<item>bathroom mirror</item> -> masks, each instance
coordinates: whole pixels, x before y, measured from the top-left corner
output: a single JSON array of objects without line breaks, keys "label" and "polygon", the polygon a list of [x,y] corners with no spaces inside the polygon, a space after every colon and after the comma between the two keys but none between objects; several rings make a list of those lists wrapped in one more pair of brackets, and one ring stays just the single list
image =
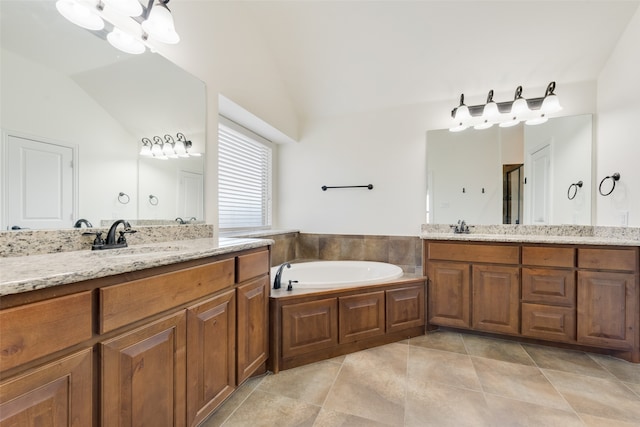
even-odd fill
[{"label": "bathroom mirror", "polygon": [[[158,54],[147,51],[141,55],[131,55],[118,51],[102,38],[69,22],[57,12],[54,1],[13,1],[1,0],[0,5],[1,42],[2,116],[3,144],[7,145],[8,136],[58,146],[69,147],[73,153],[74,167],[73,174],[74,214],[63,220],[70,227],[77,218],[86,218],[97,226],[101,221],[122,218],[133,220],[156,219],[174,220],[176,216],[188,215],[201,221],[204,217],[202,185],[191,181],[202,181],[203,157],[176,160],[140,159],[141,139],[183,133],[192,143],[192,152],[205,153],[206,101],[204,83]],[[163,197],[153,210],[148,210],[150,194]],[[182,180],[185,176],[190,183],[185,188]],[[6,157],[0,167],[6,168]],[[5,227],[10,222],[4,217]]]},{"label": "bathroom mirror", "polygon": [[568,224],[591,225],[593,181],[592,176],[592,115],[551,118],[546,123],[533,126],[521,124],[508,128],[493,127],[485,130],[468,129],[461,132],[451,132],[447,129],[427,131],[428,222],[435,224],[453,224],[462,218],[470,224],[488,225],[505,223],[516,224],[553,225]]}]

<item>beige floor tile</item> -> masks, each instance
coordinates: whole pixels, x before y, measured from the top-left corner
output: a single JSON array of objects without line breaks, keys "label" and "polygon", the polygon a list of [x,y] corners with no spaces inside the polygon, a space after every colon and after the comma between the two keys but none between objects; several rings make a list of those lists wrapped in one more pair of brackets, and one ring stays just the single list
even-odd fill
[{"label": "beige floor tile", "polygon": [[640,397],[640,384],[630,383],[623,383],[634,392]]},{"label": "beige floor tile", "polygon": [[542,370],[554,386],[577,412],[596,416],[640,423],[640,398],[622,383],[616,380],[603,379],[550,370]]},{"label": "beige floor tile", "polygon": [[210,416],[200,424],[200,427],[219,427],[242,403],[258,386],[266,376],[261,376],[248,379],[248,380],[244,383]]},{"label": "beige floor tile", "polygon": [[525,365],[534,366],[535,364],[529,355],[524,349],[520,343],[516,342],[491,338],[473,335],[463,335],[463,340],[468,354],[472,356],[476,356]]},{"label": "beige floor tile", "polygon": [[471,357],[483,389],[487,393],[544,406],[564,410],[572,409],[537,367],[529,366],[483,358]]},{"label": "beige floor tile", "polygon": [[479,427],[491,425],[491,415],[482,393],[474,391],[456,388],[441,384],[434,383],[426,384],[409,379],[407,394],[405,416],[405,427],[425,427],[429,426],[440,427],[462,427],[467,426]]},{"label": "beige floor tile", "polygon": [[312,426],[319,412],[320,407],[283,396],[269,393],[259,390],[255,390],[229,418],[223,423],[222,427],[271,427],[275,426],[282,427],[295,427]]},{"label": "beige floor tile", "polygon": [[638,427],[638,423],[632,422],[627,422],[619,420],[603,418],[586,414],[578,414],[584,423],[588,427]]},{"label": "beige floor tile", "polygon": [[336,380],[325,401],[324,408],[365,418],[392,425],[402,425],[404,417],[404,409],[407,355],[408,345],[392,344],[362,351],[348,355]]},{"label": "beige floor tile", "polygon": [[260,390],[285,396],[316,405],[322,405],[341,368],[340,364],[324,361],[283,371],[276,375],[270,375],[264,378],[258,388]]},{"label": "beige floor tile", "polygon": [[589,356],[623,382],[640,384],[640,363],[632,363],[619,359],[602,355],[592,354]]},{"label": "beige floor tile", "polygon": [[409,339],[409,345],[458,353],[467,354],[461,334],[453,332],[436,330],[421,336]]},{"label": "beige floor tile", "polygon": [[479,380],[470,357],[465,355],[437,350],[426,349],[419,347],[410,347],[409,351],[408,374],[409,382],[413,382],[418,384],[439,383],[445,384],[453,387],[464,388],[477,391],[482,391]]},{"label": "beige floor tile", "polygon": [[376,421],[356,416],[335,411],[328,410],[323,408],[318,415],[312,427],[384,427],[389,425],[382,423]]},{"label": "beige floor tile", "polygon": [[551,347],[523,344],[523,348],[532,358],[538,367],[543,368],[602,378],[613,378],[613,375],[596,362],[584,352],[567,350]]},{"label": "beige floor tile", "polygon": [[580,427],[585,425],[572,409],[562,410],[534,404],[500,397],[492,395],[485,395],[488,406],[492,413],[493,425],[498,426],[521,427]]}]

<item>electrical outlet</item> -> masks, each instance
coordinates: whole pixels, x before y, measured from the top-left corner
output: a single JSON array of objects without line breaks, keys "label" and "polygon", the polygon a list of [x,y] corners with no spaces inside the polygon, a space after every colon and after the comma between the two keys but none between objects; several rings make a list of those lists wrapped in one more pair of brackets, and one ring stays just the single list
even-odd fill
[{"label": "electrical outlet", "polygon": [[619,226],[626,227],[627,227],[628,223],[628,211],[619,211],[618,214],[618,222]]}]

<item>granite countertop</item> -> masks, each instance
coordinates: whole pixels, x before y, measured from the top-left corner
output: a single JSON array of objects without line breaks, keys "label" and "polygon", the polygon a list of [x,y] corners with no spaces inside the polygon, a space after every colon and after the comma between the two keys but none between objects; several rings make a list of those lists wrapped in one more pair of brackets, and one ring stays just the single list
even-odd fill
[{"label": "granite countertop", "polygon": [[0,258],[0,296],[40,289],[108,276],[186,261],[272,245],[274,241],[266,239],[231,238],[220,237],[173,241],[168,242],[134,245],[125,248],[96,251],[87,250],[37,255]]},{"label": "granite countertop", "polygon": [[571,244],[600,245],[623,246],[640,246],[640,241],[636,239],[627,238],[596,236],[567,236],[547,235],[485,234],[477,233],[461,234],[434,232],[424,232],[419,236],[425,240],[471,241],[488,242],[503,242],[526,243]]}]

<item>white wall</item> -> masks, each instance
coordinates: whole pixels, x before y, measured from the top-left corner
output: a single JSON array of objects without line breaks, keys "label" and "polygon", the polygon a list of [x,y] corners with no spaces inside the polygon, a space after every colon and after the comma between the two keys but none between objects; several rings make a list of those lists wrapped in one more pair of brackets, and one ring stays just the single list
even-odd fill
[{"label": "white wall", "polygon": [[624,218],[628,215],[628,226],[640,227],[640,169],[638,165],[640,158],[640,139],[638,128],[640,121],[640,31],[640,9],[638,9],[629,24],[598,78],[598,103],[596,124],[597,142],[597,184],[605,177],[617,172],[622,176],[614,191],[609,197],[597,196],[597,225],[608,226],[616,226],[624,224]]}]

